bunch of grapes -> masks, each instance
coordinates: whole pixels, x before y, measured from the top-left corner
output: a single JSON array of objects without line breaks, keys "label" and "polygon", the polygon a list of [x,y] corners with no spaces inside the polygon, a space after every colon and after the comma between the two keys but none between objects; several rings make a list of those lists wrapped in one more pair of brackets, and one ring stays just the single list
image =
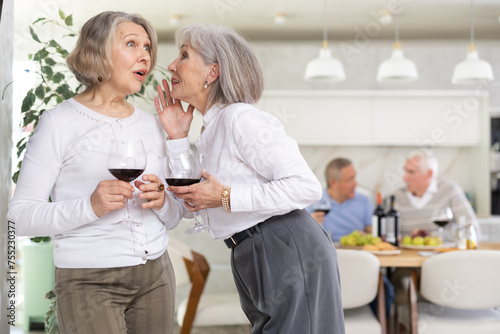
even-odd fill
[{"label": "bunch of grapes", "polygon": [[341,245],[356,246],[370,245],[374,245],[382,241],[380,237],[374,237],[370,234],[367,234],[363,232],[357,231],[355,231],[350,234],[342,237],[341,237],[340,241]]}]

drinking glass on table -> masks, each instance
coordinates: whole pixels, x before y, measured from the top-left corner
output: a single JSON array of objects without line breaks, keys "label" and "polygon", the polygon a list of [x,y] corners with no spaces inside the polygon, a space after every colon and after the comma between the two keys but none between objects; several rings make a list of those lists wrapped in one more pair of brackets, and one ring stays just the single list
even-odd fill
[{"label": "drinking glass on table", "polygon": [[[188,186],[200,182],[202,171],[201,165],[199,160],[191,149],[187,152],[176,154],[171,154],[167,157],[166,176],[166,183],[170,186]],[[195,222],[195,226],[187,230],[186,233],[192,234],[201,232],[207,230],[210,226],[207,224],[203,224],[199,219],[198,212],[193,212]],[[187,200],[189,205],[195,206],[189,202],[189,196]]]},{"label": "drinking glass on table", "polygon": [[444,243],[444,228],[453,218],[453,214],[451,208],[447,206],[441,206],[443,207],[438,207],[434,210],[433,215],[431,218],[431,221],[438,226],[438,235]]},{"label": "drinking glass on table", "polygon": [[[111,140],[110,148],[108,153],[107,166],[108,171],[116,178],[123,181],[131,183],[144,172],[147,162],[147,158],[145,149],[142,140]],[[126,199],[125,216],[122,221],[125,223],[132,223],[129,207],[129,199]]]}]

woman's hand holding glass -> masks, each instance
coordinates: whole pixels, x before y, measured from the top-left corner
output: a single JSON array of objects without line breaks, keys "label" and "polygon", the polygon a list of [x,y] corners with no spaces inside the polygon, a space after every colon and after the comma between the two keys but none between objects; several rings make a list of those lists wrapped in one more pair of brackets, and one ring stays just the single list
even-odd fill
[{"label": "woman's hand holding glass", "polygon": [[149,183],[146,183],[136,180],[134,184],[141,192],[138,196],[139,198],[148,200],[142,204],[142,209],[149,209],[160,210],[164,206],[165,200],[165,195],[164,186],[162,182],[159,177],[153,174],[147,174],[142,176],[142,180]]},{"label": "woman's hand holding glass", "polygon": [[[190,150],[187,152],[183,152],[176,154],[170,154],[167,158],[165,172],[167,184],[171,186],[183,186],[187,188],[187,192],[181,198],[185,200],[185,204],[188,209],[191,207],[195,208],[196,204],[190,196],[189,186],[200,182],[202,177],[202,170],[200,161],[194,153]],[[209,228],[209,224],[203,224],[200,221],[196,210],[189,210],[194,213],[195,226],[187,230],[186,232],[191,234],[201,232]]]},{"label": "woman's hand holding glass", "polygon": [[186,199],[187,195],[191,205],[189,205],[186,200],[185,204],[189,211],[193,212],[209,208],[216,208],[222,206],[221,197],[223,186],[215,177],[210,175],[205,170],[202,173],[203,182],[198,183],[188,186],[169,186],[168,190],[175,194],[179,198]]}]

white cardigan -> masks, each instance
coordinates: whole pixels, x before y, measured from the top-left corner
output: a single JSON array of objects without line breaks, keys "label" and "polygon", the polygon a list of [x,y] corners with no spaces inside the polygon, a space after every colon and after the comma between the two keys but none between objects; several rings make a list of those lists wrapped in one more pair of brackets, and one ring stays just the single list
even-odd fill
[{"label": "white cardigan", "polygon": [[[29,141],[14,196],[9,206],[8,219],[15,223],[17,236],[53,236],[55,266],[62,268],[100,268],[130,266],[142,264],[163,254],[167,247],[168,237],[166,230],[176,226],[186,211],[180,203],[168,195],[164,206],[160,211],[142,210],[140,206],[142,199],[137,198],[138,190],[134,192],[134,199],[129,202],[129,209],[136,224],[119,223],[125,214],[125,209],[113,211],[99,219],[91,209],[90,196],[100,181],[115,179],[105,167],[110,139],[142,139],[147,152],[147,167],[144,174],[156,174],[163,180],[162,166],[165,155],[165,142],[163,129],[155,116],[136,109],[132,115],[124,119],[111,118],[93,111],[71,98],[43,114],[33,136]],[[53,202],[48,202],[50,196]]]}]

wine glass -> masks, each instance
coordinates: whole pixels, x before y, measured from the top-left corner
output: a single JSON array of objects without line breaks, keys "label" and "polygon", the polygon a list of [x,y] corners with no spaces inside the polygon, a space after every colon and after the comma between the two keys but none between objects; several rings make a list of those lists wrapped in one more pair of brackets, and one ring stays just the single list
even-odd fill
[{"label": "wine glass", "polygon": [[314,203],[312,207],[314,212],[324,212],[325,216],[328,214],[331,208],[331,203],[329,198],[327,197],[329,196],[323,196],[318,202]]},{"label": "wine glass", "polygon": [[[146,152],[142,140],[111,140],[111,144],[108,152],[107,167],[108,171],[116,178],[123,181],[131,183],[133,181],[143,173],[146,167],[147,161]],[[126,202],[126,207],[125,216],[121,222],[132,223],[129,207],[129,200],[127,197]]]},{"label": "wine glass", "polygon": [[[202,171],[201,165],[199,160],[195,155],[191,149],[187,152],[176,154],[171,154],[167,157],[166,176],[166,183],[171,186],[188,186],[200,182]],[[187,230],[186,233],[192,234],[204,231],[208,229],[210,225],[201,223],[197,212],[193,212],[195,222],[195,226]],[[193,205],[192,203],[188,202],[188,204]]]},{"label": "wine glass", "polygon": [[444,226],[446,226],[453,218],[453,214],[451,208],[447,206],[443,206],[445,207],[438,207],[434,210],[433,215],[431,218],[431,221],[438,226],[438,236],[442,239],[440,240],[444,241]]}]

